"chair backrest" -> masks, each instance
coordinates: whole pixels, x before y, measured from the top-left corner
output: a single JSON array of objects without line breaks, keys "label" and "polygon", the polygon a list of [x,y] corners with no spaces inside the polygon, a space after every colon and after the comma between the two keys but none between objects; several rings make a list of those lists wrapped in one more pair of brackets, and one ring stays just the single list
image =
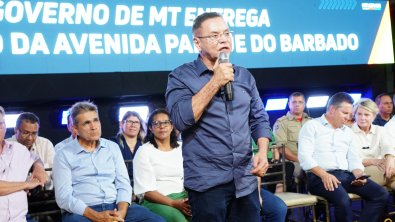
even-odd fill
[{"label": "chair backrest", "polygon": [[[261,186],[265,186],[275,184],[282,184],[284,192],[286,192],[286,174],[285,157],[284,153],[285,149],[285,144],[279,145],[274,144],[268,148],[273,153],[272,157],[273,158],[268,160],[269,162],[269,169],[267,173],[263,176]],[[280,153],[280,155],[279,159],[276,159],[276,155],[275,154],[276,152]]]}]

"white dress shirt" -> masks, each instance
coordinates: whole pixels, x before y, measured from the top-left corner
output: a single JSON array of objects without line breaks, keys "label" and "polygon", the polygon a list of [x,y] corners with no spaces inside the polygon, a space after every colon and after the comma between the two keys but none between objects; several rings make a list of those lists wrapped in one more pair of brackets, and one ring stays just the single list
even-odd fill
[{"label": "white dress shirt", "polygon": [[387,132],[389,135],[393,144],[395,144],[395,114],[384,126],[384,127],[387,131]]},{"label": "white dress shirt", "polygon": [[395,155],[395,148],[389,135],[387,131],[384,127],[372,124],[369,132],[367,134],[358,127],[357,123],[353,123],[352,130],[354,132],[358,146],[359,154],[362,159],[376,158],[381,159],[387,154]]},{"label": "white dress shirt", "polygon": [[318,166],[327,171],[330,170],[338,170],[336,169],[352,171],[355,169],[365,170],[361,159],[359,156],[357,143],[351,129],[343,125],[342,127],[334,129],[327,120],[324,113],[320,118],[313,119],[304,124],[300,132],[299,137],[298,157],[302,168],[306,171]]}]

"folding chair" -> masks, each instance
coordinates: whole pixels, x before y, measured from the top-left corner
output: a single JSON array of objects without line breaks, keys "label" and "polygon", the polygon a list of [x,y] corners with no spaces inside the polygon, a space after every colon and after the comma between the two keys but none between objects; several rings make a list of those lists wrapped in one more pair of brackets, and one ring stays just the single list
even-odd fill
[{"label": "folding chair", "polygon": [[[261,186],[266,186],[272,184],[277,184],[282,183],[284,188],[284,192],[274,194],[276,195],[285,202],[289,209],[303,208],[307,207],[311,208],[312,216],[314,222],[316,221],[315,210],[315,206],[317,203],[317,198],[315,195],[287,192],[286,184],[285,165],[285,156],[281,154],[279,162],[271,163],[270,166],[272,168],[277,166],[281,166],[279,171],[266,173],[264,177],[262,177],[262,181]],[[268,148],[272,151],[276,149],[282,149],[280,153],[284,153],[285,147],[284,145],[276,146],[278,145],[274,145]],[[275,180],[271,181],[265,181],[265,177],[281,175],[280,179]],[[305,221],[308,221],[308,215],[305,214],[304,217]],[[300,221],[302,220],[297,220]]]}]

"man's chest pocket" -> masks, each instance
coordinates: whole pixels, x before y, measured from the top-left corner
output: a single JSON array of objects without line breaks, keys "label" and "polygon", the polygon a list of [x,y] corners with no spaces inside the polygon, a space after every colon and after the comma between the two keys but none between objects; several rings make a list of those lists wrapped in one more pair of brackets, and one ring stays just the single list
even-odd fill
[{"label": "man's chest pocket", "polygon": [[288,140],[290,141],[297,142],[298,140],[299,133],[300,131],[300,127],[296,126],[288,126]]}]

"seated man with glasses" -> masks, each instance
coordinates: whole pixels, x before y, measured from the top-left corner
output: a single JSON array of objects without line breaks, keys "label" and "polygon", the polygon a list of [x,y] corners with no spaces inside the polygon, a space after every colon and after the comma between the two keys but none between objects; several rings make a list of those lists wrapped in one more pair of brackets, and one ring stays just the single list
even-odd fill
[{"label": "seated man with glasses", "polygon": [[[7,139],[7,141],[16,141],[27,147],[29,151],[37,155],[43,162],[45,168],[52,168],[54,155],[54,147],[51,141],[45,138],[38,135],[39,133],[40,121],[38,117],[34,113],[28,112],[22,112],[17,119],[15,128],[14,129],[14,133],[15,133],[12,137]],[[46,189],[52,189],[52,184],[50,182],[46,184]]]}]

